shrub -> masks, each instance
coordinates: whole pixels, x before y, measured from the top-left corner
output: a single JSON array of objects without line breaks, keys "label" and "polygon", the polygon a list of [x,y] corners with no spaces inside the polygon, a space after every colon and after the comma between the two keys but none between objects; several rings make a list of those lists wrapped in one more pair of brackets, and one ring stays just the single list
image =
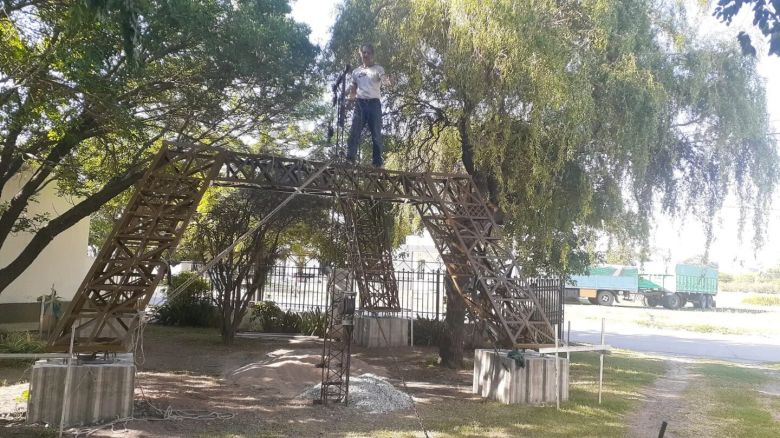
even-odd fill
[{"label": "shrub", "polygon": [[300,315],[290,311],[288,311],[282,315],[282,316],[279,320],[278,332],[285,333],[301,333],[301,323],[302,319]]},{"label": "shrub", "polygon": [[164,325],[203,327],[215,326],[217,319],[217,310],[210,296],[211,290],[209,284],[195,273],[191,272],[183,272],[173,276],[171,288],[166,292],[173,292],[180,285],[192,278],[197,277],[188,287],[174,297],[169,299],[163,304],[154,308],[154,316],[157,322]]},{"label": "shrub", "polygon": [[324,337],[326,329],[327,315],[318,308],[314,311],[304,312],[300,313],[301,319],[300,333],[310,336]]},{"label": "shrub", "polygon": [[29,389],[24,389],[20,395],[14,398],[15,401],[21,403],[29,401],[29,397],[30,393],[29,394]]},{"label": "shrub", "polygon": [[720,290],[726,292],[746,292],[770,294],[780,294],[780,281],[776,280],[765,282],[754,282],[750,281],[746,282],[741,281],[737,281],[726,283],[725,282],[720,284]]},{"label": "shrub", "polygon": [[264,301],[263,302],[255,303],[252,307],[250,321],[255,326],[262,332],[276,332],[280,324],[279,320],[283,317],[284,313],[273,301]]},{"label": "shrub", "polygon": [[[4,333],[0,332],[0,353],[41,353],[45,351],[46,344],[35,336],[28,332],[18,332]],[[35,360],[19,359],[8,359],[4,360],[0,360],[0,366],[19,367],[25,367],[33,363]]]},{"label": "shrub", "polygon": [[284,312],[273,302],[269,301],[264,301],[256,304],[252,307],[252,313],[250,319],[252,326],[256,327],[259,331],[269,333],[301,333],[302,317],[295,313],[290,311]]},{"label": "shrub", "polygon": [[747,304],[763,306],[780,306],[780,296],[776,295],[750,295],[743,298],[742,301],[743,304]]},{"label": "shrub", "polygon": [[438,346],[445,333],[445,325],[444,321],[439,321],[428,318],[418,318],[414,322],[414,345],[423,346]]},{"label": "shrub", "polygon": [[283,312],[274,302],[268,301],[264,301],[253,305],[251,309],[250,326],[259,331],[267,333],[301,333],[306,335],[323,337],[326,329],[326,314],[319,309],[312,311],[297,313],[291,311]]},{"label": "shrub", "polygon": [[10,333],[0,333],[0,353],[39,353],[45,351],[45,343],[29,333],[30,332],[14,332]]}]

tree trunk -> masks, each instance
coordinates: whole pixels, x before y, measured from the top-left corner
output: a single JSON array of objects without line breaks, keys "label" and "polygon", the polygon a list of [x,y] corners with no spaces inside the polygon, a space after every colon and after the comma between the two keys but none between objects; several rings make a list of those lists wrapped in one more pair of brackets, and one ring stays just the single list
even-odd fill
[{"label": "tree trunk", "polygon": [[[4,245],[14,226],[32,198],[45,182],[49,176],[54,170],[54,166],[41,166],[35,170],[30,178],[10,200],[6,208],[0,216],[0,246]],[[66,156],[81,142],[93,135],[89,133],[94,121],[92,117],[83,113],[73,124],[72,128],[58,141],[45,157],[45,163],[59,163]]]},{"label": "tree trunk", "polygon": [[112,180],[104,186],[101,190],[85,199],[61,215],[51,221],[41,229],[37,231],[21,253],[9,263],[0,269],[0,294],[33,263],[38,256],[56,236],[96,211],[108,201],[128,188],[144,175],[144,171],[135,171]]},{"label": "tree trunk", "polygon": [[498,206],[498,184],[494,176],[477,168],[475,161],[475,151],[469,135],[470,114],[472,106],[467,103],[464,106],[464,112],[458,120],[458,130],[460,138],[461,148],[461,159],[466,171],[472,178],[480,191],[492,205],[493,210],[497,210]]},{"label": "tree trunk", "polygon": [[445,275],[445,289],[447,301],[445,320],[445,332],[440,342],[439,349],[439,353],[441,360],[441,365],[448,368],[457,369],[463,368],[464,335],[465,313],[465,304],[463,299],[456,290],[449,275]]},{"label": "tree trunk", "polygon": [[237,287],[233,285],[232,274],[230,276],[225,287],[224,295],[222,300],[221,319],[221,337],[224,345],[232,345],[234,339],[233,316],[234,306],[237,304],[233,298],[236,294],[235,287],[240,288],[240,282]]},{"label": "tree trunk", "polygon": [[232,324],[224,320],[223,317],[223,322],[221,328],[221,335],[222,341],[224,345],[232,345],[234,341],[235,331],[232,326]]}]

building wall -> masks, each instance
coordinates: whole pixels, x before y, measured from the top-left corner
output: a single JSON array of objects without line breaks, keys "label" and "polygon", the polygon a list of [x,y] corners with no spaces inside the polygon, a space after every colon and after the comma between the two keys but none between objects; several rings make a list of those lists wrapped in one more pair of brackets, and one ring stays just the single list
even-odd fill
[{"label": "building wall", "polygon": [[[35,301],[39,296],[50,293],[53,286],[61,300],[70,301],[92,263],[92,258],[87,255],[89,230],[89,219],[87,218],[60,234],[48,245],[28,268],[10,286],[0,293],[0,327],[10,324],[37,323],[39,314],[40,304]],[[53,218],[70,208],[77,200],[59,196],[54,185],[49,185],[38,195],[37,202],[30,204],[28,214],[49,213]],[[32,234],[23,232],[11,235],[0,249],[0,266],[5,266],[21,252],[32,238]],[[0,201],[7,201],[20,189],[26,179],[25,176],[17,176],[8,182],[0,195]]]}]

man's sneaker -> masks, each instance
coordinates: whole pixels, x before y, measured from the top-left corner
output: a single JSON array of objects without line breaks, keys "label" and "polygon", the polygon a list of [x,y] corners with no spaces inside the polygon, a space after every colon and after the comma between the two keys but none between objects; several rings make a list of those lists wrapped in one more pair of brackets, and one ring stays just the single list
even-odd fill
[{"label": "man's sneaker", "polygon": [[378,170],[383,170],[384,168],[384,164],[380,164],[378,165],[373,165],[374,168]]}]

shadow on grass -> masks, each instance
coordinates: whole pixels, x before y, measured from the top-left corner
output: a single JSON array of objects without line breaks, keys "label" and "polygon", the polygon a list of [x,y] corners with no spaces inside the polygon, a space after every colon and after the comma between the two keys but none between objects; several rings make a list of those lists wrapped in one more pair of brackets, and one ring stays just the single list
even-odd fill
[{"label": "shadow on grass", "polygon": [[718,435],[739,438],[764,438],[777,437],[780,429],[780,421],[777,417],[777,409],[780,405],[780,399],[764,395],[760,391],[764,385],[780,385],[780,379],[755,367],[744,365],[717,363],[703,363],[695,367],[700,376],[696,393],[692,397],[704,402],[703,410]]},{"label": "shadow on grass", "polygon": [[[610,437],[622,437],[625,433],[624,417],[641,399],[640,389],[651,384],[665,372],[663,360],[640,358],[621,353],[605,357],[603,404],[599,405],[597,392],[598,370],[598,354],[580,354],[572,355],[570,400],[562,405],[560,412],[553,406],[508,405],[469,397],[437,399],[433,402],[418,406],[424,424],[428,430],[450,437],[524,436],[579,437],[587,436]],[[416,421],[409,422],[408,415],[403,424],[396,424],[391,428],[351,430],[346,436],[362,436],[366,434],[379,437],[418,436],[422,434]]]}]

